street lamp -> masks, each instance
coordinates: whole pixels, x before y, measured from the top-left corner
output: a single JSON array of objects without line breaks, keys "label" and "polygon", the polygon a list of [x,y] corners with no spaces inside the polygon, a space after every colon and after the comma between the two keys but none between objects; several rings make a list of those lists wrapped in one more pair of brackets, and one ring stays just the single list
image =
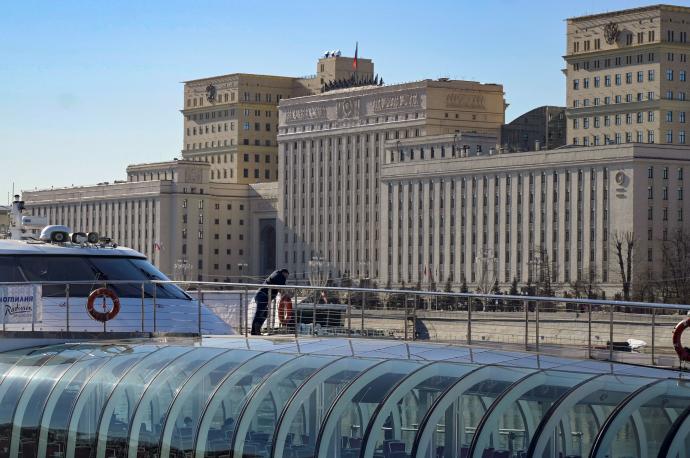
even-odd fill
[{"label": "street lamp", "polygon": [[[243,268],[245,269],[248,268],[249,265],[246,263],[238,263],[237,265],[240,272],[242,272]],[[244,281],[242,280],[244,276],[243,275],[239,275],[239,281],[240,283]]]},{"label": "street lamp", "polygon": [[176,260],[173,266],[174,270],[174,276],[175,280],[180,281],[188,281],[188,275],[191,270],[191,264],[189,264],[186,258]]}]

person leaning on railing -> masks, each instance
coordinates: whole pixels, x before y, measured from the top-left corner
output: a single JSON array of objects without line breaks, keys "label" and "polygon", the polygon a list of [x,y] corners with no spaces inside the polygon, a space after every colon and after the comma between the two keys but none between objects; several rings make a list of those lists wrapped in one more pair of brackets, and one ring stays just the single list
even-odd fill
[{"label": "person leaning on railing", "polygon": [[[268,315],[268,304],[275,299],[279,291],[279,288],[270,288],[270,299],[269,296],[269,288],[261,288],[256,294],[254,298],[256,305],[256,310],[254,318],[252,322],[251,335],[260,335],[260,331]],[[285,285],[290,272],[286,269],[281,269],[273,272],[263,283],[264,285],[279,286]]]}]

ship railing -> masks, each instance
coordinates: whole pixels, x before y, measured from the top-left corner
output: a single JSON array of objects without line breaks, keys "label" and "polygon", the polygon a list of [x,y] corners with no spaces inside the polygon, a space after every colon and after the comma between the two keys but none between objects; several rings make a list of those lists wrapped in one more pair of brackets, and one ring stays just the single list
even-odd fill
[{"label": "ship railing", "polygon": [[[207,334],[219,317],[231,326],[234,333],[250,336],[257,308],[255,297],[260,288],[269,288],[268,297],[277,296],[268,303],[265,320],[259,332],[263,335],[328,337],[335,336],[377,338],[424,341],[533,351],[543,355],[557,355],[667,367],[680,365],[672,343],[673,329],[690,311],[690,305],[580,298],[428,291],[405,289],[287,285],[275,289],[256,283],[169,281],[153,281],[140,282],[116,281],[79,282],[0,283],[0,293],[12,295],[11,287],[24,287],[41,284],[43,305],[42,316],[37,315],[22,323],[13,323],[3,303],[3,332],[52,331],[111,333],[119,331],[148,334],[184,328],[196,335]],[[85,310],[87,293],[101,286],[125,292],[120,313],[114,319],[96,326]],[[175,289],[172,284],[184,290],[192,307],[184,307],[184,313],[177,313],[166,299]]]}]

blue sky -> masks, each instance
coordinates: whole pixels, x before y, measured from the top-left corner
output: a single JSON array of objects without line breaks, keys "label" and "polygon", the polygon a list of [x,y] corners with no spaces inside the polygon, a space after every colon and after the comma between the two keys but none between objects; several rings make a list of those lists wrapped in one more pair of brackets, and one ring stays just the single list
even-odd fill
[{"label": "blue sky", "polygon": [[649,4],[641,1],[583,1],[576,2],[509,0],[408,2],[404,1],[285,2],[181,1],[25,1],[3,2],[0,6],[0,168],[4,176],[0,186],[0,203],[5,203],[14,181],[16,190],[87,184],[123,178],[127,164],[170,159],[179,154],[182,141],[182,86],[180,81],[219,74],[242,72],[297,76],[315,73],[316,60],[324,50],[339,49],[352,56],[358,40],[360,56],[374,59],[376,70],[388,83],[445,77],[503,84],[509,106],[507,121],[530,109],[544,104],[563,105],[565,96],[562,56],[565,48],[565,18]]}]

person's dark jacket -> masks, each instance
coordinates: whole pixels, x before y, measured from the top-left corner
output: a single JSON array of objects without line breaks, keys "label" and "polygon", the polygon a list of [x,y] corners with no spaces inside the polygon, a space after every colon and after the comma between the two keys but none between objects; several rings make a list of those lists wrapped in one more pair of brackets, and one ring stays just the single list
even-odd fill
[{"label": "person's dark jacket", "polygon": [[[281,286],[286,284],[286,278],[282,271],[277,270],[272,273],[263,283],[265,285],[272,285]],[[271,295],[270,300],[273,300],[279,292],[279,288],[272,288],[271,291]],[[267,295],[268,295],[269,288],[261,288],[259,291]]]}]

